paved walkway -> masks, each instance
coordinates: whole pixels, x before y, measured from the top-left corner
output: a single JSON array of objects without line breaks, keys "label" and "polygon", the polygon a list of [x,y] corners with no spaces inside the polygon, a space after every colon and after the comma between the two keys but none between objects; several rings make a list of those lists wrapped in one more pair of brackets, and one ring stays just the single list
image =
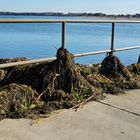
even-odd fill
[{"label": "paved walkway", "polygon": [[118,96],[114,96],[108,95],[107,98],[100,103],[98,102],[93,102],[89,103],[85,106],[76,112],[70,111],[62,115],[55,118],[49,119],[43,119],[38,123],[30,127],[30,120],[4,120],[0,122],[0,140],[140,140],[140,90],[133,90],[126,93],[128,94]]}]

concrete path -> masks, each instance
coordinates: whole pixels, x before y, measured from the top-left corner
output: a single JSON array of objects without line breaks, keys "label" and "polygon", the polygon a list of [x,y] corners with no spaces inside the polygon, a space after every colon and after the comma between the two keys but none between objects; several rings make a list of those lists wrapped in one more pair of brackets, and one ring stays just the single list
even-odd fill
[{"label": "concrete path", "polygon": [[17,120],[4,120],[0,122],[0,140],[140,140],[140,90],[134,90],[132,91],[128,91],[126,95],[114,96],[108,95],[106,99],[100,102],[93,102],[89,103],[80,109],[76,112],[70,111],[62,115],[55,118],[49,119],[43,119],[38,123],[30,127],[30,120],[23,120],[25,119]]}]

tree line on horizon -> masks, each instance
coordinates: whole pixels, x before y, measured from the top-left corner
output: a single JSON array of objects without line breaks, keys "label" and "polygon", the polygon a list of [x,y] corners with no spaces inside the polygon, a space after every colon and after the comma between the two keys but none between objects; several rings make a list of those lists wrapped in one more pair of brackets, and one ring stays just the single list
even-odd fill
[{"label": "tree line on horizon", "polygon": [[21,16],[19,15],[28,16],[89,16],[104,17],[118,17],[133,18],[140,18],[140,13],[132,14],[113,14],[97,13],[69,13],[53,12],[0,12],[0,15],[17,15]]}]

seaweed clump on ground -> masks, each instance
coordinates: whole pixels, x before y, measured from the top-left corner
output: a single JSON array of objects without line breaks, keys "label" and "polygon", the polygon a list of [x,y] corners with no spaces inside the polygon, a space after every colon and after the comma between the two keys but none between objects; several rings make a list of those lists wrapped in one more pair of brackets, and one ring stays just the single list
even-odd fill
[{"label": "seaweed clump on ground", "polygon": [[132,73],[133,77],[137,83],[137,86],[138,84],[140,88],[140,57],[139,55],[138,63],[136,64],[134,64],[127,66],[128,70]]},{"label": "seaweed clump on ground", "polygon": [[[120,61],[118,57],[110,55],[105,58],[101,64],[91,65],[85,65],[75,64],[73,55],[67,51],[67,49],[60,48],[57,52],[57,59],[51,62],[47,62],[39,64],[32,64],[23,66],[19,66],[12,68],[0,69],[0,118],[18,118],[29,117],[37,115],[49,113],[57,109],[69,108],[81,103],[90,97],[94,100],[103,99],[103,93],[117,94],[122,92],[126,89],[140,88],[140,64],[135,64],[125,67]],[[17,59],[0,59],[0,63],[14,62],[28,60],[25,58]]]},{"label": "seaweed clump on ground", "polygon": [[33,114],[37,113],[39,105],[39,102],[37,100],[38,93],[30,87],[29,87],[25,85],[15,84],[11,84],[0,88],[0,119],[7,118],[22,118],[29,117],[29,115],[33,115]]},{"label": "seaweed clump on ground", "polygon": [[45,66],[47,66],[46,62],[44,65],[44,63],[42,64],[34,64],[19,66],[11,68],[7,68],[3,70],[5,73],[5,74],[0,82],[0,85],[3,86],[14,83],[28,85],[26,86],[30,86],[38,92],[42,92],[43,88],[42,90],[42,84],[43,86],[42,80],[44,76],[41,74],[41,70],[44,69]]},{"label": "seaweed clump on ground", "polygon": [[136,64],[134,64],[127,66],[128,69],[132,74],[134,76],[140,75],[140,63]]},{"label": "seaweed clump on ground", "polygon": [[121,62],[118,57],[111,55],[109,55],[103,60],[101,64],[91,65],[79,65],[80,69],[81,67],[81,72],[83,76],[87,79],[87,81],[97,89],[104,93],[116,94],[123,93],[124,93],[124,90],[129,89],[135,89],[140,88],[140,78],[139,74],[140,70],[139,64],[135,64],[128,67],[125,67]]},{"label": "seaweed clump on ground", "polygon": [[[57,59],[48,65],[47,69],[43,69],[42,71],[43,75],[45,75],[43,79],[43,88],[44,90],[42,96],[44,100],[45,98],[48,102],[50,100],[57,95],[57,96],[60,95],[60,93],[64,93],[62,95],[65,105],[68,106],[74,105],[93,95],[94,96],[93,98],[95,99],[99,97],[99,99],[101,94],[99,92],[95,91],[95,89],[86,79],[81,73],[80,69],[74,62],[74,58],[72,54],[67,51],[67,49],[60,48],[57,52]],[[49,66],[49,70],[48,68]]]},{"label": "seaweed clump on ground", "polygon": [[[15,58],[3,58],[5,59],[0,58],[0,64],[10,63],[15,62],[25,61],[28,60],[27,58],[23,57],[17,57]],[[6,76],[7,78],[7,73],[8,75],[10,71],[14,69],[12,68],[7,68],[5,69],[0,69],[0,87],[2,85],[3,81],[5,78]]]},{"label": "seaweed clump on ground", "polygon": [[103,60],[100,70],[101,73],[112,81],[113,81],[115,87],[118,91],[122,91],[126,89],[131,89],[140,88],[140,85],[137,79],[135,79],[135,78],[130,70],[121,63],[118,57],[111,55],[108,56]]},{"label": "seaweed clump on ground", "polygon": [[4,58],[6,59],[1,58],[0,60],[0,64],[6,63],[17,62],[29,60],[27,58],[23,57],[17,57],[15,58]]},{"label": "seaweed clump on ground", "polygon": [[[37,114],[42,113],[47,113],[52,111],[56,109],[69,108],[75,105],[80,103],[90,97],[94,100],[102,98],[102,94],[96,91],[93,85],[91,85],[81,73],[81,69],[74,63],[74,59],[73,55],[68,52],[67,49],[60,48],[57,52],[57,58],[55,61],[46,63],[32,65],[24,66],[19,66],[5,70],[6,74],[2,77],[0,91],[1,93],[0,98],[2,99],[0,105],[4,110],[0,108],[1,112],[0,117],[6,116],[4,117],[16,118],[27,117],[37,112]],[[3,102],[3,98],[6,102]],[[40,106],[40,102],[42,105]],[[31,89],[32,86],[32,91]],[[21,107],[20,105],[21,102]]]},{"label": "seaweed clump on ground", "polygon": [[113,80],[112,80],[108,77],[104,75],[100,72],[101,66],[102,68],[101,64],[98,64],[94,65],[89,65],[91,66],[83,65],[78,65],[80,66],[82,75],[86,78],[89,83],[97,89],[95,90],[97,90],[103,93],[117,94],[122,92],[122,89],[121,88],[117,88]]},{"label": "seaweed clump on ground", "polygon": [[107,77],[113,80],[117,79],[117,80],[121,78],[125,79],[129,79],[128,80],[132,78],[132,76],[130,72],[128,70],[121,62],[117,56],[110,55],[106,57],[103,61],[101,65],[101,67],[100,72]]}]

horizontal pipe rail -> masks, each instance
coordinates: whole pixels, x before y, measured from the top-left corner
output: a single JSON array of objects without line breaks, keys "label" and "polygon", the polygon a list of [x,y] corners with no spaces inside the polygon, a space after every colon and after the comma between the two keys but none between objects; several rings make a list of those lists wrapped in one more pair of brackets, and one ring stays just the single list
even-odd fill
[{"label": "horizontal pipe rail", "polygon": [[29,60],[25,61],[15,62],[10,63],[0,64],[0,69],[3,68],[14,67],[15,66],[24,65],[38,63],[47,62],[51,61],[56,60],[56,57],[52,57],[48,58],[44,58],[40,59]]},{"label": "horizontal pipe rail", "polygon": [[134,46],[132,47],[120,48],[114,50],[114,52],[123,51],[127,50],[140,49],[140,46]]},{"label": "horizontal pipe rail", "polygon": [[62,22],[69,23],[140,23],[140,20],[71,20],[67,19],[61,20],[56,20],[40,19],[0,19],[0,23],[64,23]]},{"label": "horizontal pipe rail", "polygon": [[[51,58],[46,58],[31,60],[16,62],[9,63],[1,64],[0,65],[0,69],[4,68],[13,67],[21,65],[25,65],[30,64],[39,63],[48,62],[56,60],[56,57],[49,57]],[[84,56],[95,55],[99,54],[108,53],[112,52],[112,50],[101,50],[103,51],[99,51],[84,53],[78,54],[74,54],[74,57],[80,57]],[[114,52],[124,51],[127,50],[140,49],[140,46],[134,46],[132,47],[128,47],[124,48],[114,49]]]},{"label": "horizontal pipe rail", "polygon": [[88,52],[86,53],[74,54],[74,57],[80,57],[85,56],[94,55],[106,53],[110,53],[112,51],[110,50],[102,50],[102,51]]}]

